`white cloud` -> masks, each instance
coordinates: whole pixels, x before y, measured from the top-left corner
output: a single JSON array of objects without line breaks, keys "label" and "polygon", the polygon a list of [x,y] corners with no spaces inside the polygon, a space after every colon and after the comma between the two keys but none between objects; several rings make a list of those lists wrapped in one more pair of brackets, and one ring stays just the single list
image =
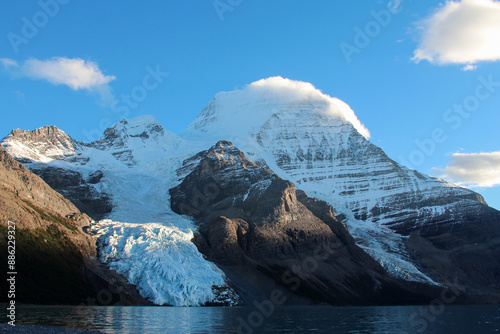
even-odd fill
[{"label": "white cloud", "polygon": [[495,152],[485,153],[470,153],[472,154],[457,153],[453,154],[450,164],[444,169],[434,168],[435,171],[442,173],[441,177],[462,185],[465,185],[481,187],[490,187],[500,185],[500,151]]},{"label": "white cloud", "polygon": [[464,66],[462,69],[462,71],[475,71],[477,69],[477,65],[467,64],[469,65]]},{"label": "white cloud", "polygon": [[85,90],[98,94],[101,99],[101,103],[109,105],[113,99],[112,89],[109,85],[110,82],[116,79],[115,76],[109,76],[103,74],[96,63],[78,58],[53,57],[47,60],[40,60],[31,58],[22,63],[6,58],[0,59],[0,62],[3,66],[5,70],[15,78],[26,77],[35,80],[44,80],[55,85],[65,85],[69,87],[73,90]]},{"label": "white cloud", "polygon": [[222,135],[228,140],[234,141],[236,145],[244,134],[258,135],[256,131],[269,127],[282,126],[275,123],[284,124],[299,117],[309,118],[311,122],[327,122],[338,120],[351,123],[356,130],[367,139],[371,136],[369,131],[359,120],[352,109],[345,103],[338,99],[323,93],[310,83],[288,79],[278,76],[256,81],[237,90],[217,93],[200,115],[185,131],[182,135],[197,136],[211,134],[216,141]]},{"label": "white cloud", "polygon": [[439,64],[472,64],[482,61],[495,61],[500,60],[500,1],[490,0],[463,0],[461,1],[448,1],[429,17],[419,23],[422,33],[420,44],[414,52],[413,60],[417,62],[424,60]]},{"label": "white cloud", "polygon": [[323,93],[318,89],[314,87],[311,83],[293,80],[277,76],[259,80],[252,83],[244,88],[243,93],[250,94],[244,98],[246,100],[250,95],[250,99],[259,100],[270,97],[284,104],[302,100],[310,100],[323,101],[325,108],[324,112],[328,114],[345,120],[351,123],[358,131],[362,135],[369,140],[370,132],[359,120],[352,109],[344,102],[339,99],[335,98]]}]

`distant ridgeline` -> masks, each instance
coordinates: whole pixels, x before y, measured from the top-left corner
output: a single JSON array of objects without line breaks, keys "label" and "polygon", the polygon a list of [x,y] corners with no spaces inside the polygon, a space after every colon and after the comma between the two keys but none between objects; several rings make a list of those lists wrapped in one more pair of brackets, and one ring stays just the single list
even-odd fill
[{"label": "distant ridgeline", "polygon": [[[140,296],[156,304],[181,306],[250,304],[278,296],[281,304],[405,304],[429,302],[439,296],[446,296],[446,303],[498,303],[500,299],[500,212],[488,206],[480,195],[470,190],[408,168],[396,162],[368,140],[369,133],[346,103],[322,93],[311,84],[275,77],[257,81],[238,91],[218,93],[180,136],[169,132],[152,116],[121,120],[106,130],[101,138],[90,143],[78,142],[56,127],[45,127],[32,131],[15,130],[2,141],[2,146],[18,161],[45,180],[40,180],[2,151],[5,163],[2,172],[2,228],[12,219],[19,230],[18,261],[26,263],[18,275],[19,286],[26,284],[27,302],[46,303],[74,303],[99,291],[111,281],[120,292],[112,296],[121,303],[144,303]],[[45,281],[20,283],[22,279],[30,280],[35,269]],[[49,262],[58,267],[58,274],[48,268]],[[44,290],[51,293],[37,295],[32,289]],[[55,292],[44,284],[58,287]],[[58,284],[48,283],[59,277]]]}]

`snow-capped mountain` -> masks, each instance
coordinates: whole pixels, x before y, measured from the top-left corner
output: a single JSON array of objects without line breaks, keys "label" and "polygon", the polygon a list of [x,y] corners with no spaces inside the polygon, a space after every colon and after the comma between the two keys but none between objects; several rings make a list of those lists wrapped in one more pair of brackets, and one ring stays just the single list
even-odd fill
[{"label": "snow-capped mountain", "polygon": [[20,129],[14,129],[3,141],[2,145],[7,148],[10,154],[17,159],[27,159],[46,163],[57,159],[74,156],[80,149],[80,143],[74,140],[63,131],[54,126],[46,126],[41,128],[30,131],[24,131]]},{"label": "snow-capped mountain", "polygon": [[[500,263],[496,250],[500,250],[500,213],[488,207],[477,193],[407,168],[390,159],[382,150],[369,141],[369,133],[346,103],[322,93],[310,84],[277,77],[255,82],[238,91],[218,93],[186,130],[179,135],[167,131],[150,115],[130,120],[124,119],[106,130],[102,138],[91,143],[76,142],[54,126],[31,131],[14,130],[2,143],[6,150],[34,171],[46,168],[63,168],[80,174],[82,180],[96,180],[91,176],[99,170],[103,173],[92,186],[95,191],[110,198],[112,210],[99,226],[109,255],[102,261],[125,262],[113,266],[134,271],[131,275],[141,291],[152,299],[186,304],[157,291],[164,281],[151,279],[151,267],[157,266],[158,257],[151,253],[144,257],[131,255],[124,248],[147,254],[147,247],[122,244],[127,240],[149,240],[152,244],[165,241],[140,236],[150,230],[134,224],[156,223],[191,234],[198,229],[190,220],[171,211],[169,190],[177,186],[204,161],[199,154],[221,140],[231,141],[254,165],[236,164],[234,168],[244,169],[262,167],[293,183],[297,189],[332,206],[339,220],[345,224],[359,246],[381,264],[392,277],[439,286],[458,277],[463,282],[479,288],[488,284],[499,290],[500,267],[489,263]],[[195,306],[209,301],[212,285],[224,278],[223,273],[218,279],[200,281],[182,297]],[[178,261],[172,268],[180,268],[192,255],[192,249],[178,246]],[[177,235],[178,231],[173,231],[161,235]],[[212,268],[201,262],[199,268]],[[199,261],[206,261],[203,257],[198,256]],[[186,277],[180,271],[178,277]],[[110,248],[113,242],[118,246]]]},{"label": "snow-capped mountain", "polygon": [[378,263],[357,245],[345,226],[338,220],[332,207],[326,203],[309,197],[303,192],[297,191],[293,183],[252,162],[236,147],[228,141],[220,141],[215,145],[185,161],[183,171],[187,173],[180,184],[170,190],[172,208],[175,212],[193,217],[199,231],[193,242],[207,258],[221,266],[236,285],[244,303],[251,304],[255,299],[262,300],[271,294],[276,284],[283,284],[291,290],[284,293],[286,298],[292,300],[298,295],[307,296],[316,302],[324,302],[336,304],[353,303],[374,303],[400,302],[417,291],[421,296],[430,295],[433,289],[419,284],[408,284],[392,278]]},{"label": "snow-capped mountain", "polygon": [[131,120],[125,119],[116,123],[105,131],[103,136],[98,140],[91,143],[92,147],[104,151],[109,152],[118,160],[129,166],[147,163],[158,158],[162,158],[165,152],[178,148],[182,141],[178,136],[164,129],[162,125],[152,116],[145,115]]},{"label": "snow-capped mountain", "polygon": [[242,90],[217,94],[198,117],[182,135],[186,138],[222,138],[232,141],[254,161],[263,161],[277,174],[295,183],[298,189],[306,191],[309,195],[326,201],[346,217],[345,222],[360,245],[394,275],[417,281],[431,281],[412,264],[405,243],[405,237],[419,226],[434,227],[461,219],[464,211],[478,211],[485,204],[480,195],[469,190],[407,168],[390,159],[383,151],[368,140],[369,133],[346,104],[322,93],[309,84],[276,77],[255,82]]},{"label": "snow-capped mountain", "polygon": [[[213,264],[204,259],[191,241],[195,229],[190,221],[172,212],[169,206],[169,190],[177,177],[176,170],[181,164],[182,158],[177,149],[182,142],[179,137],[165,130],[153,116],[142,116],[132,120],[125,119],[110,127],[99,140],[89,143],[78,143],[55,127],[50,127],[50,132],[65,140],[58,141],[49,136],[44,136],[45,128],[29,131],[15,130],[2,141],[2,145],[12,155],[25,163],[26,167],[46,179],[47,183],[69,198],[80,208],[89,209],[89,203],[111,202],[112,210],[107,211],[106,218],[92,228],[93,233],[100,236],[100,260],[124,276],[136,286],[141,295],[158,304],[168,304],[178,306],[197,306],[209,303],[230,305],[237,302],[237,297],[227,285],[224,273]],[[64,155],[58,153],[67,146],[71,148],[71,152]],[[73,144],[64,146],[60,142]]]}]

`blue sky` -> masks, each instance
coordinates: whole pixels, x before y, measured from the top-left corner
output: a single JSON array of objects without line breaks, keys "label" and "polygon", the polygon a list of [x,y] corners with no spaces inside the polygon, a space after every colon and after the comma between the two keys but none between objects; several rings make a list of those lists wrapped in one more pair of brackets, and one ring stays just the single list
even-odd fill
[{"label": "blue sky", "polygon": [[[371,141],[383,148],[390,157],[415,169],[468,185],[482,194],[490,205],[500,209],[500,133],[497,129],[500,119],[500,68],[500,3],[492,0],[466,0],[451,2],[397,0],[389,1],[222,0],[210,1],[110,1],[43,0],[39,1],[4,1],[0,3],[0,107],[2,111],[0,137],[7,135],[13,128],[32,129],[46,125],[56,125],[78,140],[88,141],[125,115],[129,118],[151,113],[170,131],[179,133],[194,119],[217,92],[238,89],[254,81],[276,75],[296,80],[311,82],[316,88],[349,104],[360,120],[371,131]],[[64,72],[54,78],[52,70],[64,62],[67,69],[76,68],[82,71],[78,82],[70,81]],[[136,93],[137,100],[125,102],[124,96]],[[157,80],[150,75],[155,71]]]}]

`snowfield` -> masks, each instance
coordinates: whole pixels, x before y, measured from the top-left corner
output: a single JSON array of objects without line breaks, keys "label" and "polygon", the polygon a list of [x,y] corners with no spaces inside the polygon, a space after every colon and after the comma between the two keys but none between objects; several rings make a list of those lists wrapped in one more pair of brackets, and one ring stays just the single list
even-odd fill
[{"label": "snowfield", "polygon": [[[16,159],[28,159],[78,171],[84,176],[98,169],[105,175],[95,189],[112,195],[113,210],[107,219],[95,224],[91,229],[100,236],[99,249],[100,259],[137,286],[141,294],[155,303],[179,306],[197,306],[213,300],[213,286],[225,285],[225,276],[214,264],[206,260],[191,241],[196,228],[190,220],[174,213],[170,207],[169,190],[177,185],[183,176],[177,173],[183,161],[223,140],[231,141],[255,163],[264,163],[274,172],[311,196],[327,202],[345,218],[344,222],[358,243],[392,275],[408,280],[437,284],[412,264],[404,246],[404,236],[393,231],[392,227],[409,220],[419,225],[428,218],[447,214],[449,203],[441,204],[434,199],[451,195],[466,196],[470,191],[406,168],[387,157],[383,151],[368,141],[369,133],[346,103],[322,93],[311,84],[275,77],[258,81],[240,90],[218,93],[186,130],[179,135],[168,132],[153,116],[143,116],[130,120],[124,119],[106,130],[102,138],[92,143],[77,143],[58,128],[57,141],[39,143],[13,136],[5,139],[2,144]],[[426,205],[418,209],[412,205],[417,201]]]}]

